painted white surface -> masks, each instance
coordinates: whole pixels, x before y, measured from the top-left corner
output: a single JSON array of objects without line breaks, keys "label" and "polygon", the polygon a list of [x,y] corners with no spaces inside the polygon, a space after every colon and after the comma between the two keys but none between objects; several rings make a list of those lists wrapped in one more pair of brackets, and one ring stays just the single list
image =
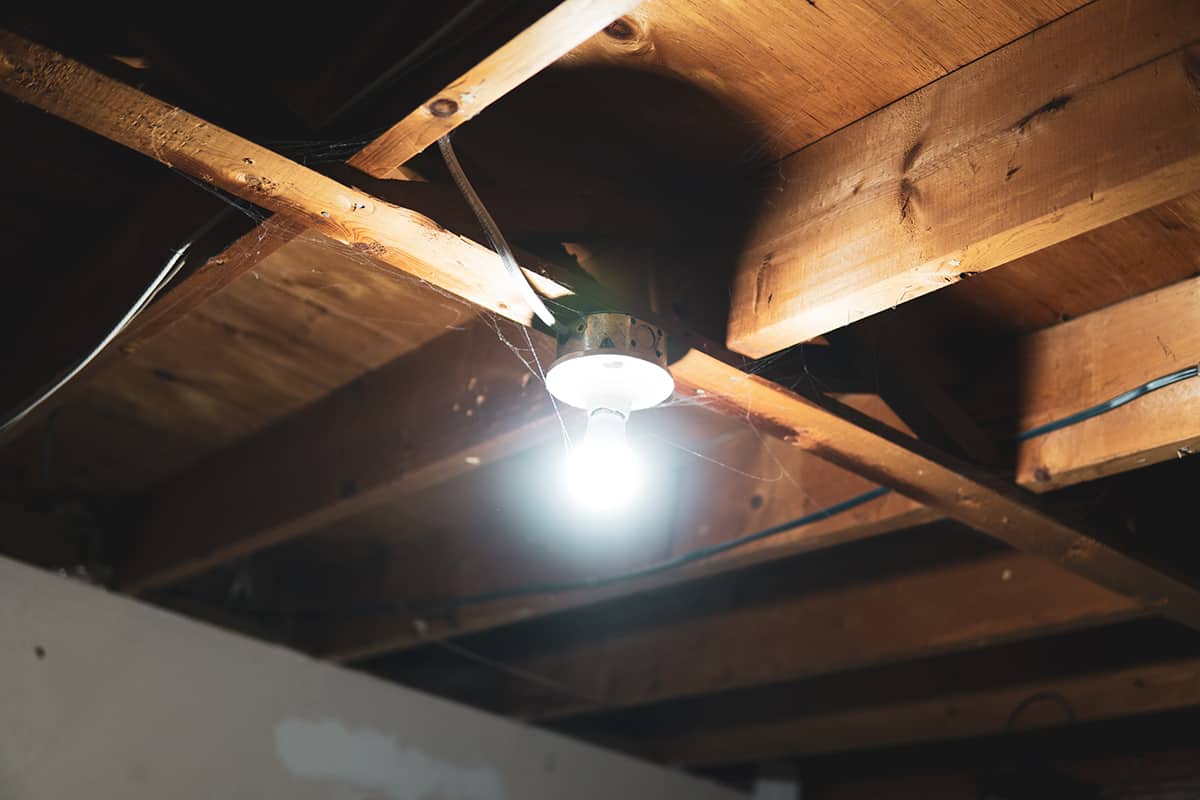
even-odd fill
[{"label": "painted white surface", "polygon": [[0,798],[7,800],[163,800],[266,800],[569,800],[659,798],[733,799],[743,795],[671,771],[405,689],[238,636],[0,558]]},{"label": "painted white surface", "polygon": [[800,783],[793,779],[759,779],[754,786],[751,800],[802,800],[802,793]]}]

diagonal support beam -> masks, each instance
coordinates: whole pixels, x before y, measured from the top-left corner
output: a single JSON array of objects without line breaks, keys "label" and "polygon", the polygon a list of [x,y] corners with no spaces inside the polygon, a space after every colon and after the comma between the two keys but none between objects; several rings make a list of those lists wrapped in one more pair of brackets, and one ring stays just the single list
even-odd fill
[{"label": "diagonal support beam", "polygon": [[642,0],[565,0],[550,12],[427,101],[349,160],[350,165],[378,178],[396,177],[396,169],[439,139],[475,116],[487,107],[599,31],[618,17],[636,7]]},{"label": "diagonal support beam", "polygon": [[1200,591],[1106,545],[1081,530],[1039,509],[1034,496],[927,448],[919,442],[829,399],[821,406],[756,376],[747,374],[695,348],[671,367],[679,386],[722,404],[728,412],[744,415],[788,441],[913,498],[977,530],[993,536],[1022,551],[1040,555],[1083,577],[1162,610],[1163,614],[1200,630]]},{"label": "diagonal support beam", "polygon": [[[377,157],[384,153],[402,163],[420,151],[406,148],[413,143],[413,125],[417,126],[416,140],[428,134],[444,135],[550,63],[635,4],[626,0],[566,0],[516,37],[488,56],[438,96],[442,100],[461,104],[461,111],[430,119],[429,103],[373,142],[367,149]],[[111,363],[117,352],[132,351],[146,339],[173,324],[213,294],[252,268],[256,263],[309,227],[307,221],[279,215],[234,243],[156,303],[64,389],[69,394]],[[581,206],[570,191],[523,214],[528,207],[527,197],[517,204],[518,214],[505,213],[505,198],[488,191],[489,204],[501,212],[500,219],[508,231],[554,232],[571,236],[598,225],[609,231],[613,226],[657,236],[666,220],[656,207],[631,205],[628,198],[601,200],[599,210],[594,196]],[[458,232],[474,235],[478,227],[454,187],[403,181],[380,181],[342,165],[329,165],[322,169],[352,186],[366,183],[374,196],[436,218]],[[0,436],[0,442],[10,441],[45,415],[46,405]],[[360,152],[353,163],[365,168],[373,156]]]},{"label": "diagonal support beam", "polygon": [[738,265],[733,291],[728,343],[731,349],[757,357],[812,338],[1097,227],[1200,188],[1200,6],[1192,0],[1097,0],[785,159],[765,177],[767,203],[752,226]]},{"label": "diagonal support beam", "polygon": [[[0,33],[0,90],[286,215],[302,220],[334,239],[365,251],[382,261],[509,319],[528,325],[532,315],[493,252],[450,233],[417,213],[381,203],[265,149],[13,34]],[[672,365],[678,385],[724,410],[752,420],[773,433],[850,470],[888,486],[948,516],[1147,604],[1190,626],[1200,628],[1200,591],[1117,551],[1035,507],[1032,496],[928,450],[910,438],[838,404],[819,405],[756,376],[749,375],[697,348]],[[557,282],[527,271],[543,293],[561,296],[570,291]],[[1184,58],[1179,52],[1169,62],[1180,75]]]}]

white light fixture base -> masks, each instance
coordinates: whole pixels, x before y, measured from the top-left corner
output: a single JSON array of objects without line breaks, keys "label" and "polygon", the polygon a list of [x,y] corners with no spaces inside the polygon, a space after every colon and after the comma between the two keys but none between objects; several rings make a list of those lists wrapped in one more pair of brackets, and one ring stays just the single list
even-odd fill
[{"label": "white light fixture base", "polygon": [[625,313],[594,313],[581,318],[572,328],[560,334],[558,356],[545,377],[547,389],[563,404],[586,410],[588,417],[587,431],[582,442],[572,447],[563,471],[568,491],[578,505],[597,513],[614,512],[625,508],[641,489],[642,472],[638,456],[625,439],[626,422],[631,412],[655,406],[671,396],[675,382],[666,368],[666,346],[662,330]]},{"label": "white light fixture base", "polygon": [[666,347],[663,331],[628,314],[596,313],[583,317],[566,335],[560,335],[558,357],[546,375],[546,388],[562,403],[590,411],[605,408],[627,416],[630,412],[656,406],[668,398],[674,390],[674,381],[666,367]]}]

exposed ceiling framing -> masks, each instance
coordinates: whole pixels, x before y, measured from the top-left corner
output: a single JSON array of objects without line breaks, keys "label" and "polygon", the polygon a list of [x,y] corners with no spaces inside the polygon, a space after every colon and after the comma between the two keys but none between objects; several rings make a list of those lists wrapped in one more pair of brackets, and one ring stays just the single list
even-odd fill
[{"label": "exposed ceiling framing", "polygon": [[[1021,441],[1013,437],[1200,362],[1200,5],[1184,0],[956,4],[909,0],[890,11],[820,2],[782,11],[757,4],[569,1],[528,7],[517,30],[474,33],[452,64],[411,90],[425,100],[328,163],[314,163],[190,112],[94,61],[0,30],[0,87],[8,96],[250,205],[256,223],[213,226],[193,247],[202,257],[67,388],[3,439],[2,466],[23,525],[50,487],[49,442],[64,441],[57,469],[120,524],[102,553],[116,588],[425,689],[671,763],[703,768],[1007,733],[1027,697],[1064,697],[1071,714],[1036,716],[1035,728],[1200,707],[1200,579],[1184,513],[1200,447],[1200,380],[1182,380],[1093,419]],[[671,336],[675,401],[640,421],[657,448],[660,506],[613,542],[576,551],[550,540],[579,522],[527,510],[567,426],[537,377],[556,349],[426,148],[462,125],[458,141],[531,281],[561,315],[614,306],[654,321]],[[133,286],[178,234],[221,206],[197,194],[169,232],[147,233],[108,267]],[[776,527],[777,535],[668,570],[606,580]],[[76,356],[80,343],[61,337],[42,348],[55,369]],[[951,678],[993,657],[1015,666]],[[1109,642],[1131,654],[1084,663]]]}]

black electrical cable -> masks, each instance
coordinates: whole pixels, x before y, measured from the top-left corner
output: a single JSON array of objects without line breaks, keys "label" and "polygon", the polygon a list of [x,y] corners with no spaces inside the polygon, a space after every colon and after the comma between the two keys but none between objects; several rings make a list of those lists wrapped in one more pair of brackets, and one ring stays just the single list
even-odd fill
[{"label": "black electrical cable", "polygon": [[[274,612],[278,616],[309,617],[307,618],[406,614],[418,617],[451,612],[466,607],[547,594],[555,594],[598,589],[666,572],[731,551],[846,512],[891,493],[891,488],[881,486],[825,508],[736,539],[702,548],[631,571],[615,575],[590,577],[571,581],[551,582],[499,590],[453,598],[418,601],[403,605],[382,605],[307,612]],[[1183,380],[1200,376],[1199,367],[1192,367],[1154,379],[1098,405],[1020,434],[1014,438],[1020,441],[1077,424],[1118,408],[1153,391]],[[243,613],[268,615],[272,612],[242,608]]]},{"label": "black electrical cable", "polygon": [[592,577],[558,583],[549,583],[483,593],[456,598],[439,606],[435,603],[429,604],[430,610],[441,610],[446,607],[455,608],[542,594],[562,593],[587,589],[598,589],[676,569],[801,527],[839,515],[892,492],[888,487],[878,487],[841,502],[803,516],[736,539],[700,548],[666,560],[616,575]]},{"label": "black electrical cable", "polygon": [[[393,608],[383,613],[406,613],[420,619],[420,614],[441,611],[451,611],[469,606],[542,594],[560,593],[599,588],[660,573],[736,549],[839,514],[891,493],[888,487],[877,488],[821,510],[731,541],[699,549],[665,561],[619,575],[529,586],[470,595],[426,606],[412,605],[401,610]],[[1157,378],[1090,408],[1021,433],[1013,439],[1023,441],[1074,425],[1116,409],[1153,391],[1199,375],[1200,365]],[[461,656],[522,679],[550,686],[570,697],[577,698],[575,690],[541,676],[486,657],[460,645],[452,649]],[[1034,695],[1020,702],[1010,715],[1009,728],[1026,707],[1044,696]],[[446,644],[442,637],[430,640],[437,644]],[[596,700],[597,707],[604,707],[605,703]]]},{"label": "black electrical cable", "polygon": [[1190,378],[1196,377],[1200,372],[1200,364],[1159,377],[1101,403],[1063,418],[1044,424],[1023,432],[1014,437],[1016,441],[1026,441],[1071,426],[1114,410],[1154,391]]},{"label": "black electrical cable", "polygon": [[[559,583],[549,583],[496,591],[467,596],[444,602],[441,607],[458,608],[541,594],[562,593],[603,587],[667,571],[742,547],[845,512],[888,494],[893,490],[886,487],[878,487],[869,491],[821,510],[730,541],[699,549],[665,561],[619,575],[591,578]],[[1116,409],[1149,393],[1173,384],[1200,375],[1200,367],[1194,366],[1152,380],[1095,406],[1024,432],[1014,437],[1018,441],[1023,441],[1080,423]]]}]

